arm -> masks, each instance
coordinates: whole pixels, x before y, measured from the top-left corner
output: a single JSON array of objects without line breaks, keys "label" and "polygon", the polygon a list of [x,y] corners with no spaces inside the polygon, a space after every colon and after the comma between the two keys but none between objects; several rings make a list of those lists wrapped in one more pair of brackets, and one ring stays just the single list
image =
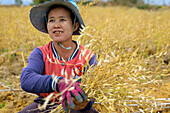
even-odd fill
[{"label": "arm", "polygon": [[39,48],[35,48],[30,55],[28,60],[28,64],[26,68],[23,68],[21,75],[21,79],[20,77],[21,83],[21,88],[26,91],[29,92],[38,94],[41,93],[48,93],[53,91],[51,86],[52,80],[52,76],[50,75],[42,75],[44,76],[40,75],[43,73],[44,67],[43,55],[40,49]]},{"label": "arm", "polygon": [[93,57],[89,60],[89,64],[90,66],[94,66],[98,64],[97,63],[96,56],[94,54]]}]

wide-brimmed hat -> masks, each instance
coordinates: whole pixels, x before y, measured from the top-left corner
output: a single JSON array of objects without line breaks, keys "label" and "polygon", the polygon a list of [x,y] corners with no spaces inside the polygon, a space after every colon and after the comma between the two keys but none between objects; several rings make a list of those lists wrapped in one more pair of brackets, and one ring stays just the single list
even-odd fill
[{"label": "wide-brimmed hat", "polygon": [[79,23],[79,27],[74,33],[73,31],[73,35],[80,35],[80,28],[82,28],[82,26],[86,26],[85,25],[81,16],[79,12],[78,6],[77,5],[75,1],[73,0],[51,0],[53,1],[48,1],[44,3],[34,6],[30,11],[30,18],[31,22],[35,28],[42,32],[47,33],[48,33],[46,26],[47,22],[46,18],[47,14],[48,13],[50,8],[53,6],[57,5],[64,6],[70,9],[76,17],[76,18]]}]

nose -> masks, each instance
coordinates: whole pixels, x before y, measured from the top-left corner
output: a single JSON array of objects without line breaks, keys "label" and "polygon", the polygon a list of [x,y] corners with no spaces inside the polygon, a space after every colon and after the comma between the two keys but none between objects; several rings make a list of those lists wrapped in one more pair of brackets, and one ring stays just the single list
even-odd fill
[{"label": "nose", "polygon": [[59,21],[55,21],[54,26],[54,28],[60,28],[61,26],[60,22]]}]

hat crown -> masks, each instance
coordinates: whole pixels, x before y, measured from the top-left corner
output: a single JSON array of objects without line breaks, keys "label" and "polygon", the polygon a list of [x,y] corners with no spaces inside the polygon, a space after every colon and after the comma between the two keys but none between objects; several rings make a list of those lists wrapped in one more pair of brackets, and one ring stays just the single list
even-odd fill
[{"label": "hat crown", "polygon": [[77,5],[75,0],[65,0],[71,3],[75,6],[79,13],[79,9]]},{"label": "hat crown", "polygon": [[77,5],[75,0],[52,0],[54,1],[58,1],[69,2],[75,6],[75,7],[78,11],[79,13],[79,9]]}]

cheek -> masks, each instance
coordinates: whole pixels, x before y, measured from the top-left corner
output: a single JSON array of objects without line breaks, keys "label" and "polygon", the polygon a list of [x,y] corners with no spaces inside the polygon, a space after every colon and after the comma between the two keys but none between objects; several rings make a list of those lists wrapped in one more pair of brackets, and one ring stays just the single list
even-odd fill
[{"label": "cheek", "polygon": [[73,30],[73,26],[71,22],[69,24],[68,22],[66,26],[65,24],[67,30],[73,31],[71,30]]},{"label": "cheek", "polygon": [[49,24],[47,24],[47,31],[49,32],[51,28],[51,25]]}]

